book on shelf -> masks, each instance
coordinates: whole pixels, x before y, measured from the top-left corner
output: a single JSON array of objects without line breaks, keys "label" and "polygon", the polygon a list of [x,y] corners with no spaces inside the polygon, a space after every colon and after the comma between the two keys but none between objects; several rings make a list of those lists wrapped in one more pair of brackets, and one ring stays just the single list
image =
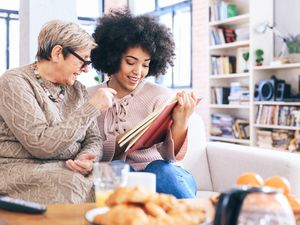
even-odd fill
[{"label": "book on shelf", "polygon": [[288,150],[289,143],[292,138],[293,140],[294,133],[293,131],[283,130],[273,130],[272,133],[272,145],[273,149],[282,150]]},{"label": "book on shelf", "polygon": [[218,136],[226,138],[243,139],[249,139],[249,121],[245,119],[233,117],[232,115],[218,113],[214,113],[211,117],[211,127],[210,134],[213,136]]},{"label": "book on shelf", "polygon": [[300,111],[300,107],[293,106],[289,106],[269,105],[259,105],[256,114],[256,124],[265,125],[269,125],[288,126],[295,127],[299,125],[297,125],[297,121],[296,114]]},{"label": "book on shelf", "polygon": [[257,135],[257,143],[256,143],[258,147],[265,148],[272,148],[272,131],[268,130],[258,130],[256,131]]},{"label": "book on shelf", "polygon": [[295,131],[287,130],[273,129],[263,130],[259,129],[258,131],[257,129],[257,146],[264,148],[268,148],[278,150],[290,150],[290,146],[292,141],[295,137]]},{"label": "book on shelf", "polygon": [[210,0],[210,21],[216,21],[223,20],[228,18],[237,16],[238,14],[238,9],[236,5],[232,3],[226,2],[228,1],[214,0]]},{"label": "book on shelf", "polygon": [[223,33],[225,41],[225,43],[229,43],[234,42],[236,41],[236,37],[235,30],[231,28],[222,28]]},{"label": "book on shelf", "polygon": [[249,121],[245,120],[246,119],[241,119],[237,118],[237,120],[236,118],[233,126],[235,127],[234,131],[236,128],[235,138],[240,139],[249,139],[250,134],[249,125]]},{"label": "book on shelf", "polygon": [[[176,97],[173,97],[163,105],[149,115],[143,120],[134,127],[126,132],[118,141],[120,147],[127,145],[125,150],[126,154],[129,154],[136,150],[141,149],[148,148],[158,143],[163,141],[167,135],[167,131],[172,123],[173,122],[172,115],[173,110],[177,104],[177,100]],[[202,98],[198,98],[196,103],[198,104]]]},{"label": "book on shelf", "polygon": [[212,27],[211,30],[211,44],[214,45],[220,45],[228,43],[231,43],[236,41],[236,37],[235,30],[231,28],[225,27]]},{"label": "book on shelf", "polygon": [[249,89],[248,85],[244,85],[239,82],[231,82],[230,85],[230,94],[228,98],[229,102],[229,104],[236,105],[249,105],[249,101],[250,97],[249,93]]},{"label": "book on shelf", "polygon": [[215,104],[229,104],[228,97],[230,93],[230,88],[228,87],[213,87],[211,88],[212,102],[210,103]]},{"label": "book on shelf", "polygon": [[211,73],[212,75],[225,74],[231,74],[236,72],[236,57],[234,56],[226,56],[212,55],[211,58]]}]

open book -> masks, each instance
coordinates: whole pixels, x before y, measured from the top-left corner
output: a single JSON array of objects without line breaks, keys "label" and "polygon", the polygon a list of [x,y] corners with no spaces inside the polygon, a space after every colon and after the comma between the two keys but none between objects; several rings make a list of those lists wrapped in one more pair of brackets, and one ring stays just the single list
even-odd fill
[{"label": "open book", "polygon": [[[172,112],[175,107],[177,103],[176,97],[173,97],[164,105],[153,112],[137,125],[125,133],[122,137],[118,142],[119,146],[122,147],[127,144],[125,151],[128,154],[138,149],[148,148],[162,141],[166,138],[167,132],[172,122]],[[197,103],[201,100],[198,98]]]}]

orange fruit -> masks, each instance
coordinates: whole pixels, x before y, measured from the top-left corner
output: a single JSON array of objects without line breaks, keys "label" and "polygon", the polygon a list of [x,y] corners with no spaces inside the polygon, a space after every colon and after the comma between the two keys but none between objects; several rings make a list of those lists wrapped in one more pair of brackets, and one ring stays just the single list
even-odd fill
[{"label": "orange fruit", "polygon": [[281,189],[285,195],[289,195],[291,193],[291,189],[289,181],[285,178],[280,176],[272,176],[268,178],[267,178],[264,183],[265,186],[270,186],[268,187],[274,188]]},{"label": "orange fruit", "polygon": [[259,175],[253,172],[247,172],[242,174],[237,178],[236,183],[238,185],[246,185],[251,186],[258,187],[262,186],[264,182],[262,177]]},{"label": "orange fruit", "polygon": [[299,211],[300,209],[300,198],[296,198],[298,197],[292,195],[288,195],[287,198],[294,212],[295,211]]}]

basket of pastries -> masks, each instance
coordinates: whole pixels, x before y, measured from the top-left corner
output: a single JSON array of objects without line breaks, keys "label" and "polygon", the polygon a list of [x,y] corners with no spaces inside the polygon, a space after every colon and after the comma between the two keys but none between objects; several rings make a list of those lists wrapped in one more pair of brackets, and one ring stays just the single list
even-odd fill
[{"label": "basket of pastries", "polygon": [[189,200],[177,199],[174,196],[166,194],[153,193],[141,187],[122,187],[115,190],[115,192],[110,195],[105,204],[110,208],[107,212],[95,216],[92,223],[99,225],[166,225],[174,225],[172,224],[181,225],[192,225],[207,224],[206,213],[205,209],[195,204],[190,204]]}]

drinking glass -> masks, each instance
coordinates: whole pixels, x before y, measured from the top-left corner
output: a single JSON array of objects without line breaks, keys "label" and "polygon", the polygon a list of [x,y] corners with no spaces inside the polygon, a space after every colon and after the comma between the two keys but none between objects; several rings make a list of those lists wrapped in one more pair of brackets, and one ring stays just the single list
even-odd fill
[{"label": "drinking glass", "polygon": [[129,165],[125,163],[121,162],[117,161],[119,162],[98,162],[94,163],[93,168],[93,180],[94,184],[96,201],[97,207],[105,207],[105,203],[110,194],[118,187],[126,185],[128,176],[129,169]]}]

